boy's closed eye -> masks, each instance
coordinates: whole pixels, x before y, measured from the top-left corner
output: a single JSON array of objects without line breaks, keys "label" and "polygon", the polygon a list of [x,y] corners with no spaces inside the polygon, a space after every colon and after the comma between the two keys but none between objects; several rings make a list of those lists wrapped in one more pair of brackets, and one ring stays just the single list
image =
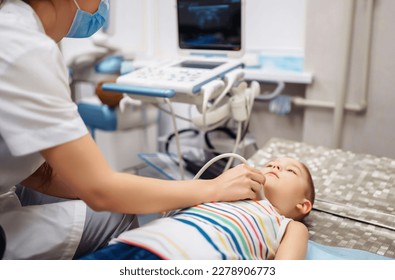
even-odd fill
[{"label": "boy's closed eye", "polygon": [[291,169],[287,169],[287,171],[288,171],[296,175],[297,175],[297,172],[295,170]]}]

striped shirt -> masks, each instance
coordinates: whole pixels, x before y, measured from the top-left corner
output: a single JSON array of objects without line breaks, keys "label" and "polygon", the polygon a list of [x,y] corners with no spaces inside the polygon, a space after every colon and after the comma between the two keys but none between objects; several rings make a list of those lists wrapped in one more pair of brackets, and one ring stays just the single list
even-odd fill
[{"label": "striped shirt", "polygon": [[122,242],[144,248],[165,259],[216,259],[220,260],[225,259],[233,260],[244,259],[273,259],[288,224],[291,220],[279,214],[267,200],[255,201],[246,200],[229,203],[224,202],[216,203],[208,203],[185,209],[171,217],[159,219],[136,229],[122,233],[114,242]]}]

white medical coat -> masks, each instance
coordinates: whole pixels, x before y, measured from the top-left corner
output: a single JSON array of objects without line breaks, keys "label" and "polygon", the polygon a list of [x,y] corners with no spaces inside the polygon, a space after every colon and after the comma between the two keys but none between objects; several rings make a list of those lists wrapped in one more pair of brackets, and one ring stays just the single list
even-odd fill
[{"label": "white medical coat", "polygon": [[56,43],[46,35],[41,22],[30,6],[19,0],[6,0],[0,8],[0,170],[0,224],[4,229],[7,241],[4,259],[72,259],[80,240],[85,222],[86,205],[81,201],[70,201],[52,204],[22,207],[14,191],[16,185],[33,173],[44,161],[38,151],[74,140],[88,134],[87,129],[79,115],[76,105],[71,100],[68,79],[68,72]]}]

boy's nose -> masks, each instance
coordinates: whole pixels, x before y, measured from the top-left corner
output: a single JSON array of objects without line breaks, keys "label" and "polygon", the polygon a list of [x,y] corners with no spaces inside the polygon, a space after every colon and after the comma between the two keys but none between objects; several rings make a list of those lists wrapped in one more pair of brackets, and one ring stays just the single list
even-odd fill
[{"label": "boy's nose", "polygon": [[280,166],[277,164],[273,164],[272,167],[274,169],[280,170]]}]

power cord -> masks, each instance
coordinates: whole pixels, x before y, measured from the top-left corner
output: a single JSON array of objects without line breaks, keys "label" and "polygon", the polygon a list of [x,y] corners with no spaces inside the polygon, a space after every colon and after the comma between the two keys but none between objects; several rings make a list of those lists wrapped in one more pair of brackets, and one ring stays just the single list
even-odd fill
[{"label": "power cord", "polygon": [[230,128],[226,127],[220,127],[213,130],[207,131],[204,135],[205,142],[208,148],[214,150],[215,150],[215,148],[211,141],[209,137],[210,134],[214,132],[220,132],[224,133],[229,137],[232,139],[236,139],[236,135]]},{"label": "power cord", "polygon": [[[193,174],[196,174],[202,167],[206,162],[219,154],[212,150],[199,149],[194,147],[189,147],[187,152],[183,152],[182,159],[184,165],[184,169],[187,170]],[[210,179],[214,178],[223,173],[225,166],[227,162],[220,162],[211,166],[206,172],[201,175],[201,178],[206,179]],[[174,163],[178,165],[181,164],[174,157],[170,152],[170,145],[172,140],[175,136],[175,132],[169,135],[165,144],[165,152]],[[181,134],[192,133],[196,137],[200,134],[199,130],[191,128],[187,129],[182,129],[178,131],[181,139]]]},{"label": "power cord", "polygon": [[215,157],[206,163],[194,177],[193,179],[199,179],[202,174],[203,174],[205,170],[215,162],[223,158],[229,157],[232,158],[236,158],[238,159],[247,165],[248,165],[248,161],[243,157],[235,153],[225,153]]},{"label": "power cord", "polygon": [[[169,135],[165,144],[165,150],[166,154],[170,155],[170,146],[171,140],[175,137],[176,133],[173,133]],[[193,128],[190,128],[186,129],[181,129],[178,131],[178,135],[180,135],[188,132],[192,132],[193,134],[193,136],[198,136],[200,132],[199,131],[199,130]]]},{"label": "power cord", "polygon": [[[242,133],[242,122],[238,122],[238,124],[236,138],[232,153],[235,154],[236,154],[237,150],[238,150],[241,139]],[[224,169],[224,172],[228,170],[231,166],[233,162],[234,157],[230,157]]]}]

